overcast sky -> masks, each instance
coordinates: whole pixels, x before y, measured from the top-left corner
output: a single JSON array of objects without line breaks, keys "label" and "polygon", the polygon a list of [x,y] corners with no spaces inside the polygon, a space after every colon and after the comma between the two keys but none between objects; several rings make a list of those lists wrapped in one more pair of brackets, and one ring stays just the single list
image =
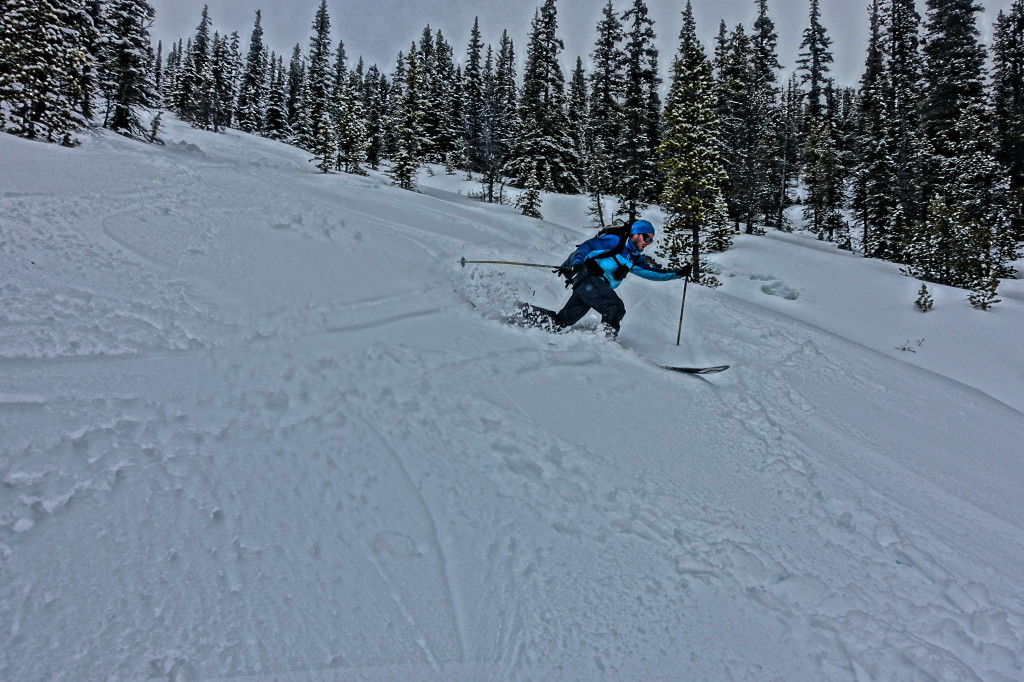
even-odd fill
[{"label": "overcast sky", "polygon": [[[484,42],[497,46],[502,30],[508,29],[521,63],[525,54],[532,17],[544,0],[327,0],[334,41],[343,40],[351,66],[362,56],[367,65],[376,64],[387,74],[393,70],[398,52],[407,50],[411,42],[419,39],[425,25],[441,31],[455,50],[456,59],[463,62],[474,17],[479,17]],[[194,35],[204,4],[208,5],[214,29],[225,35],[237,30],[245,50],[250,37],[257,8],[262,10],[265,45],[288,58],[296,42],[307,53],[312,22],[321,0],[150,0],[157,13],[152,31],[153,41],[163,40],[166,51],[171,42]],[[856,85],[862,71],[867,40],[869,0],[820,0],[821,20],[833,42],[835,61],[831,72],[841,85]],[[566,46],[561,58],[567,73],[580,55],[586,66],[596,38],[595,29],[607,0],[561,0],[557,1],[559,34]],[[803,30],[807,28],[810,0],[768,0],[769,13],[779,33],[779,57],[783,65],[782,80],[793,70]],[[724,20],[730,29],[741,22],[749,32],[756,17],[756,0],[692,0],[698,30],[710,54],[720,21]],[[646,0],[658,39],[662,75],[666,73],[676,48],[685,0]],[[997,11],[1008,11],[1013,0],[979,0],[986,9],[978,26],[987,45]],[[620,15],[632,4],[631,0],[612,0]],[[924,0],[917,0],[918,12],[924,13]]]}]

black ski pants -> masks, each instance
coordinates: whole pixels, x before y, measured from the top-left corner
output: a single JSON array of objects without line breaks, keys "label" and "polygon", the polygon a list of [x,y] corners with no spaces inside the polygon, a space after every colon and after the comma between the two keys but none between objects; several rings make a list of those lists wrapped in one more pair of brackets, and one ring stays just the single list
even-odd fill
[{"label": "black ski pants", "polygon": [[619,330],[621,322],[626,312],[624,304],[604,277],[596,275],[590,275],[585,278],[575,287],[572,295],[563,307],[555,316],[556,323],[566,327],[571,326],[580,320],[589,310],[593,309],[602,315],[602,322],[610,327],[616,334]]}]

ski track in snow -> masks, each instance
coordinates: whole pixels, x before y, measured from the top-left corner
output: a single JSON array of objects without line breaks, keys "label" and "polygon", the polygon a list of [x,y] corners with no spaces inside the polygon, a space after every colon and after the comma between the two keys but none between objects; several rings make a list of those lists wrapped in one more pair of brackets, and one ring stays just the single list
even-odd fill
[{"label": "ski track in snow", "polygon": [[[588,329],[557,336],[501,325],[500,315],[526,293],[513,276],[456,266],[455,252],[468,243],[500,253],[508,225],[489,226],[483,209],[395,192],[378,179],[310,176],[301,156],[269,144],[172,128],[183,140],[159,154],[116,139],[95,144],[131,169],[148,162],[175,176],[176,184],[140,179],[130,192],[7,192],[0,196],[0,257],[17,276],[2,277],[0,423],[4,434],[0,465],[0,679],[306,679],[310,676],[375,679],[641,679],[1014,680],[1024,668],[1024,604],[1020,592],[1022,510],[1012,493],[981,476],[959,478],[914,441],[877,427],[881,396],[896,394],[908,424],[931,424],[957,449],[992,426],[995,445],[1021,441],[1024,427],[991,399],[890,359],[878,372],[864,369],[865,350],[806,325],[785,323],[733,298],[707,291],[687,305],[691,356],[729,358],[734,368],[708,379],[663,373],[628,348],[653,306],[631,305],[621,348]],[[244,245],[264,238],[287,269],[291,252],[337,258],[346,276],[309,289],[304,278],[265,270],[276,256]],[[309,188],[309,197],[247,205],[246,196],[274,196],[266,172],[293,168],[290,191]],[[331,248],[385,244],[369,266]],[[940,426],[942,405],[959,404],[966,431]],[[799,290],[765,277],[764,294],[796,301]],[[643,425],[626,439],[611,438],[625,417]],[[227,177],[257,188],[242,196]],[[242,153],[255,155],[247,166],[227,162]],[[381,276],[385,261],[403,276]]]}]

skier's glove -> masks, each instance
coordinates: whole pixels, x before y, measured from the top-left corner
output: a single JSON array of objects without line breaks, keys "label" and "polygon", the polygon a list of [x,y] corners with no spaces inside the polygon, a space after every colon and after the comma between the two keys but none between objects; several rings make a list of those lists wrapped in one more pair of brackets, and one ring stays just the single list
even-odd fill
[{"label": "skier's glove", "polygon": [[691,273],[692,269],[692,265],[688,263],[675,271],[675,274],[680,278],[689,277]]},{"label": "skier's glove", "polygon": [[565,288],[567,288],[571,285],[573,278],[573,269],[566,267],[559,267],[552,270],[552,272],[564,278],[565,282]]}]

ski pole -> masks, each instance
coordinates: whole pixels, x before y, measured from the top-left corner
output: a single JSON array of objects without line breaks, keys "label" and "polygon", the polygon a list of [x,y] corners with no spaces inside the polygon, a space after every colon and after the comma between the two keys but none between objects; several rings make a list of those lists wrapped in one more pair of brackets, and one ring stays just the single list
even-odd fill
[{"label": "ski pole", "polygon": [[683,321],[683,316],[685,308],[685,303],[687,288],[688,283],[690,279],[688,275],[684,281],[684,287],[679,323],[677,334],[677,338],[676,345],[680,345],[682,323]]},{"label": "ski pole", "polygon": [[498,264],[531,267],[539,267],[553,269],[559,269],[561,266],[519,262],[515,262],[498,260],[468,260],[464,257],[459,261],[464,268],[467,263]]}]

